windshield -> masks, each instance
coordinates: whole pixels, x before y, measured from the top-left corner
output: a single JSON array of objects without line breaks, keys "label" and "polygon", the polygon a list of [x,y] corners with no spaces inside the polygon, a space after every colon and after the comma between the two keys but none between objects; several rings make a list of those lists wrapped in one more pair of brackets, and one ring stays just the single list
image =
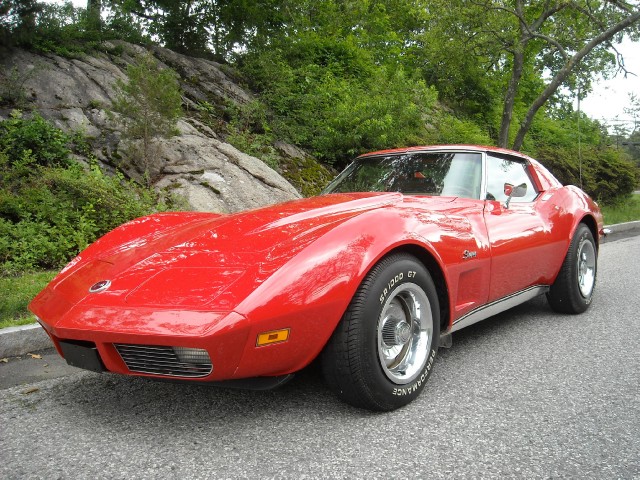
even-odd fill
[{"label": "windshield", "polygon": [[431,153],[417,153],[386,155],[358,158],[352,163],[321,193],[372,192],[400,192],[404,194],[458,196],[480,199],[482,164],[482,153],[433,152]]}]

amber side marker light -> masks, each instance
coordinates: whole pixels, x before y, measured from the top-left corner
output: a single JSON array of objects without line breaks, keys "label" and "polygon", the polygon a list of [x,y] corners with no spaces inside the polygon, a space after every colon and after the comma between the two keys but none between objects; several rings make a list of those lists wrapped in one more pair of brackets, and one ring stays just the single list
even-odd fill
[{"label": "amber side marker light", "polygon": [[263,346],[278,343],[284,342],[288,340],[290,329],[286,328],[288,329],[284,329],[260,333],[257,338],[256,346]]}]

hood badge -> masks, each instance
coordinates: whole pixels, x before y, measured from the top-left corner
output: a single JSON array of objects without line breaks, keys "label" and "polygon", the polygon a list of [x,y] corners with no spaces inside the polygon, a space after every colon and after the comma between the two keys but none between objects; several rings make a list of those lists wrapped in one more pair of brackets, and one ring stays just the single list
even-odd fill
[{"label": "hood badge", "polygon": [[97,293],[102,292],[106,290],[110,287],[112,281],[108,280],[103,280],[96,283],[89,288],[89,292],[92,293]]}]

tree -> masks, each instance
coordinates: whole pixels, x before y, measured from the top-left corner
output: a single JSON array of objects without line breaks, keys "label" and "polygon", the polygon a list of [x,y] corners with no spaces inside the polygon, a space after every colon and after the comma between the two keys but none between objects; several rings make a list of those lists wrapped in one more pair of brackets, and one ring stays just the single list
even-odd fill
[{"label": "tree", "polygon": [[29,37],[35,29],[37,24],[37,17],[44,7],[43,5],[35,0],[0,0],[0,33],[2,37],[3,43],[20,45],[25,42],[28,43]]},{"label": "tree", "polygon": [[165,47],[181,53],[202,53],[207,51],[208,31],[207,33],[205,15],[210,2],[205,0],[110,0],[112,8],[120,12],[133,15],[144,21],[143,26],[150,34],[157,36]]},{"label": "tree", "polygon": [[386,147],[425,143],[429,133],[426,122],[436,101],[437,92],[429,88],[423,80],[404,69],[401,63],[390,52],[400,48],[392,42],[393,35],[388,35],[389,42],[380,41],[384,31],[393,29],[386,21],[390,18],[382,8],[359,11],[360,2],[338,2],[326,0],[307,5],[306,15],[301,4],[291,18],[290,30],[264,44],[255,43],[241,61],[242,72],[269,107],[276,130],[290,141],[310,151],[325,162],[341,167],[357,153]]},{"label": "tree", "polygon": [[528,104],[513,141],[512,148],[519,150],[536,114],[558,90],[581,67],[588,72],[606,69],[616,62],[608,51],[624,31],[636,25],[640,18],[640,10],[637,5],[618,0],[607,0],[596,2],[585,0],[563,1],[537,0],[473,0],[475,18],[483,18],[485,25],[482,38],[486,43],[487,35],[492,39],[487,43],[505,54],[504,65],[510,69],[504,100],[498,142],[499,146],[508,146],[515,104],[519,94],[520,83],[526,68],[534,68],[540,78],[549,77],[542,91],[538,91]]},{"label": "tree", "polygon": [[257,0],[249,2],[245,0],[109,0],[113,9],[125,14],[130,14],[142,20],[144,29],[160,39],[162,45],[177,52],[194,55],[212,55],[219,60],[227,60],[235,45],[245,47],[250,40],[257,36],[264,38],[267,33],[282,24],[281,5],[287,0]]},{"label": "tree", "polygon": [[98,32],[102,30],[102,21],[101,17],[102,9],[102,0],[87,0],[87,20],[88,26],[90,30],[98,31]]},{"label": "tree", "polygon": [[629,94],[629,106],[624,108],[624,113],[632,118],[633,125],[633,129],[626,139],[622,143],[625,149],[635,164],[640,168],[640,97],[634,94]]},{"label": "tree", "polygon": [[142,163],[146,174],[150,173],[151,147],[155,137],[170,137],[176,133],[176,122],[182,114],[180,89],[175,72],[168,68],[162,68],[150,53],[136,57],[136,63],[128,66],[127,71],[128,82],[117,81],[117,96],[112,103],[112,110],[120,115],[119,119],[125,128],[124,132],[125,138],[142,141]]}]

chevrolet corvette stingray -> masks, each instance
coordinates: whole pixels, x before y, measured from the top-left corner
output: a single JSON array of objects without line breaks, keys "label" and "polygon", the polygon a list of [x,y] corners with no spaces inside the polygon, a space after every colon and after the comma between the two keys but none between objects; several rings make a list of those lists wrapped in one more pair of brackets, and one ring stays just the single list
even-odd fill
[{"label": "chevrolet corvette stingray", "polygon": [[451,333],[544,293],[556,312],[577,314],[587,310],[593,298],[599,243],[603,233],[603,219],[597,204],[576,186],[564,186],[536,160],[516,152],[490,147],[451,145],[404,148],[365,154],[355,159],[319,196],[232,214],[189,212],[160,213],[133,220],[107,234],[79,254],[29,305],[67,363],[94,371],[262,389],[276,387],[318,358],[327,382],[341,399],[358,407],[385,412],[405,405],[420,395],[431,372],[439,346],[451,344]]}]

